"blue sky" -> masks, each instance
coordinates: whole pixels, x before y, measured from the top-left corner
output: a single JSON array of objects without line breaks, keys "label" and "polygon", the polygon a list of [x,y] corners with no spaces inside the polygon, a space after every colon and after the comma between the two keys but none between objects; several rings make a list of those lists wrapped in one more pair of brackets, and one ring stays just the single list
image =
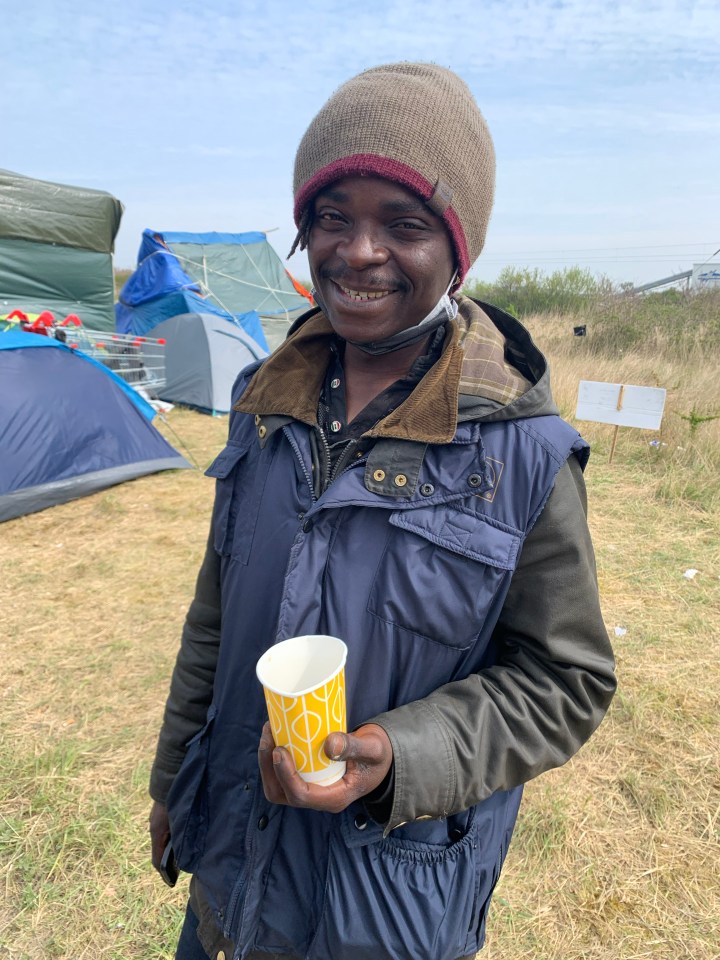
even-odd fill
[{"label": "blue sky", "polygon": [[[134,265],[142,229],[239,231],[276,228],[268,237],[283,258],[293,239],[291,180],[295,147],[312,116],[338,85],[367,66],[398,60],[430,60],[455,69],[469,84],[494,136],[498,160],[496,203],[485,249],[470,275],[491,280],[505,263],[551,270],[576,263],[620,281],[646,282],[706,261],[720,245],[720,4],[715,0],[630,0],[624,3],[590,0],[417,0],[365,0],[361,3],[275,0],[173,0],[163,3],[74,0],[0,0],[2,45],[0,80],[0,166],[26,175],[111,191],[126,207],[114,254],[116,267]],[[295,275],[308,276],[305,255],[297,255],[287,264]]]}]

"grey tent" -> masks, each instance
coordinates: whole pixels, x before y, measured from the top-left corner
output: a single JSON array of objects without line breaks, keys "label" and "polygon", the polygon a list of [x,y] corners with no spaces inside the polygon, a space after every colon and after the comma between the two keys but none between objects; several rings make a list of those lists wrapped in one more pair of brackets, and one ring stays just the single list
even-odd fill
[{"label": "grey tent", "polygon": [[18,309],[30,315],[50,310],[58,320],[75,313],[86,327],[103,330],[114,330],[112,250],[123,211],[122,205],[111,193],[38,180],[0,169],[0,316]]},{"label": "grey tent", "polygon": [[240,370],[257,359],[265,358],[268,354],[243,329],[224,318],[213,314],[185,313],[166,319],[152,329],[153,337],[165,340],[165,386],[158,391],[160,399],[190,406],[212,413],[229,413],[232,386]]}]

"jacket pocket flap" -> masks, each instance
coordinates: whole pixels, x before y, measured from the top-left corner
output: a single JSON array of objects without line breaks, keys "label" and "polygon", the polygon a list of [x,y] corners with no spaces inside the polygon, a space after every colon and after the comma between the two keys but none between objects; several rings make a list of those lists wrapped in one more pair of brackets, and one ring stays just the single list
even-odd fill
[{"label": "jacket pocket flap", "polygon": [[349,807],[339,815],[340,831],[345,845],[349,848],[364,846],[380,842],[383,838],[384,827],[371,819],[361,802],[357,802]]},{"label": "jacket pocket flap", "polygon": [[241,458],[246,454],[249,449],[253,439],[250,439],[242,443],[229,442],[213,461],[205,472],[206,476],[218,479],[223,479],[227,478]]},{"label": "jacket pocket flap", "polygon": [[407,530],[456,554],[505,570],[515,570],[522,538],[519,531],[471,511],[448,504],[441,507],[437,506],[395,512],[390,515],[390,523],[399,528]]}]

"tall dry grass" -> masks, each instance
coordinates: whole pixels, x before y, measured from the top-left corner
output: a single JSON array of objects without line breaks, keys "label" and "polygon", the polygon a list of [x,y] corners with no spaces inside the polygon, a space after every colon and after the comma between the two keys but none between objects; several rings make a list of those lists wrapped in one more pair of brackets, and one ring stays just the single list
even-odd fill
[{"label": "tall dry grass", "polygon": [[[710,510],[720,508],[720,393],[716,360],[720,355],[720,297],[711,297],[705,299],[706,314],[699,305],[696,325],[689,329],[668,320],[648,326],[640,343],[628,348],[621,337],[613,337],[615,322],[601,316],[548,314],[531,316],[524,321],[550,361],[553,393],[564,418],[573,421],[580,379],[666,388],[667,394],[662,426],[658,433],[625,427],[617,432],[617,458],[646,473],[646,480],[657,497],[672,503],[685,502]],[[577,425],[599,457],[608,457],[615,427],[586,422]],[[582,325],[587,329],[585,337],[574,336],[574,327]]]},{"label": "tall dry grass", "polygon": [[[667,386],[668,404],[659,449],[648,446],[653,433],[621,430],[613,463],[608,463],[612,427],[580,424],[593,449],[587,480],[604,615],[617,652],[619,691],[600,730],[572,762],[528,785],[513,845],[490,912],[486,960],[716,960],[720,955],[720,506],[718,498],[718,422],[701,423],[693,431],[680,414],[711,409],[717,394],[715,357],[694,349],[679,357],[660,336],[651,349],[599,349],[600,335],[588,321],[588,338],[572,338],[573,317],[530,318],[533,333],[550,357],[558,403],[571,420],[580,378]],[[198,470],[151,476],[0,526],[0,956],[10,960],[171,958],[182,915],[188,880],[169,891],[149,868],[147,777],[181,625],[203,549],[213,486]],[[161,428],[177,446],[179,436],[202,467],[223,445],[227,421],[175,408]]]},{"label": "tall dry grass", "polygon": [[[608,462],[615,427],[587,422],[576,424],[593,448],[587,479],[603,609],[617,653],[619,692],[599,732],[571,763],[529,785],[515,842],[497,897],[486,957],[536,958],[659,958],[720,958],[720,612],[720,418],[692,422],[691,413],[710,417],[720,413],[714,343],[716,319],[690,330],[678,346],[678,330],[655,323],[642,339],[642,348],[616,346],[601,317],[544,314],[525,318],[534,338],[550,359],[554,395],[564,417],[573,422],[580,379],[666,387],[667,397],[662,429],[656,433],[637,429],[619,429],[613,463]],[[573,327],[586,324],[586,337],[573,336]]]}]

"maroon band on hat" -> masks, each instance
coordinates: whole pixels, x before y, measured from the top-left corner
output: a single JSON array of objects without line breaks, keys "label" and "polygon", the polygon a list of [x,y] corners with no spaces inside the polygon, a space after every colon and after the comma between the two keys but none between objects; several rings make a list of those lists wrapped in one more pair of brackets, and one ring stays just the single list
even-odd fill
[{"label": "maroon band on hat", "polygon": [[[318,170],[300,189],[295,197],[294,212],[295,223],[299,227],[301,215],[306,206],[319,191],[330,184],[345,177],[361,174],[374,175],[399,183],[419,195],[424,201],[428,201],[435,193],[435,185],[412,168],[401,162],[375,154],[355,154],[334,161]],[[458,262],[458,278],[463,279],[470,267],[470,263],[465,236],[459,220],[452,206],[448,206],[441,217],[451,236]]]}]

